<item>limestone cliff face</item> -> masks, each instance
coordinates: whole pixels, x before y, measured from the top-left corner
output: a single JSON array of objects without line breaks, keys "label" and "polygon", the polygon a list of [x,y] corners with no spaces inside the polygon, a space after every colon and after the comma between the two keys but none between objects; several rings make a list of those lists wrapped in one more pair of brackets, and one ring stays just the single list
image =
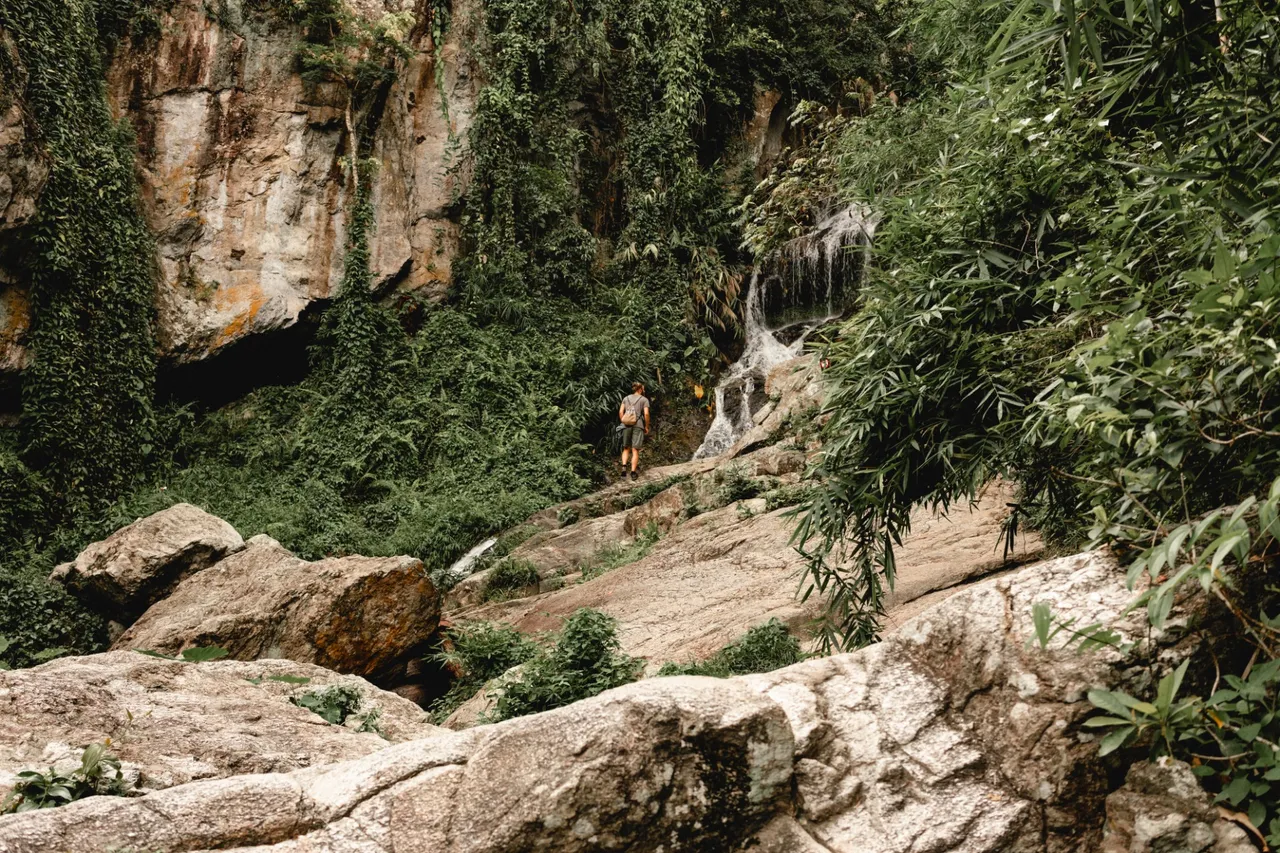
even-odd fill
[{"label": "limestone cliff face", "polygon": [[[140,184],[145,215],[157,241],[157,333],[163,356],[178,363],[203,359],[240,339],[292,325],[312,302],[332,296],[341,278],[347,190],[342,179],[342,93],[336,84],[310,85],[297,73],[294,59],[298,30],[240,0],[226,0],[215,7],[201,0],[174,0],[160,16],[160,35],[121,44],[107,73],[112,106],[137,129]],[[454,171],[471,120],[478,84],[462,50],[470,15],[459,7],[444,45],[433,44],[426,0],[366,0],[356,7],[370,17],[410,8],[419,22],[411,37],[412,50],[383,104],[376,105],[373,153],[381,162],[373,193],[376,229],[370,249],[377,286],[422,290],[435,297],[443,292],[457,242],[457,226],[446,213],[458,189]],[[0,244],[12,242],[13,231],[30,218],[44,173],[42,161],[32,151],[17,103],[0,114]],[[23,365],[22,339],[27,325],[26,299],[15,260],[0,253],[0,370],[16,370]]]},{"label": "limestone cliff face", "polygon": [[[159,339],[164,352],[178,362],[200,359],[244,337],[292,324],[312,301],[331,297],[341,279],[347,190],[342,179],[344,93],[335,84],[309,85],[295,71],[296,30],[245,11],[240,0],[226,3],[217,21],[211,19],[203,0],[178,0],[163,18],[158,45],[126,45],[109,71],[110,97],[137,127],[142,188],[148,219],[156,236],[161,274],[157,300]],[[451,175],[450,143],[465,136],[474,101],[474,79],[460,61],[456,34],[438,55],[446,67],[441,86],[436,85],[437,47],[420,25],[412,40],[414,50],[379,116],[374,152],[382,164],[374,191],[376,232],[372,252],[375,281],[409,288],[438,287],[446,280],[457,228],[444,214],[455,188]],[[424,0],[381,0],[362,10],[371,17],[410,6],[420,24],[428,18]]]},{"label": "limestone cliff face", "polygon": [[[156,4],[158,31],[118,44],[107,72],[107,93],[114,110],[136,129],[142,206],[157,243],[157,337],[162,358],[170,365],[202,361],[237,342],[296,324],[307,307],[332,296],[341,279],[348,204],[342,161],[346,155],[342,116],[345,94],[338,84],[309,84],[299,75],[295,56],[301,33],[261,0],[169,0]],[[465,189],[466,143],[482,82],[469,50],[479,36],[480,0],[455,0],[443,45],[432,41],[431,0],[347,0],[361,14],[374,20],[389,12],[411,10],[417,23],[409,38],[411,49],[384,98],[372,105],[372,155],[381,163],[373,184],[375,227],[370,246],[375,285],[380,291],[413,290],[435,299],[444,295],[460,236],[452,205]],[[17,80],[0,79],[0,387],[26,365],[25,337],[30,322],[21,232],[33,215],[48,170],[23,109],[21,69]],[[756,112],[739,131],[738,154],[763,169],[782,147],[787,107],[774,92],[760,92]],[[8,39],[0,30],[0,50]]]}]

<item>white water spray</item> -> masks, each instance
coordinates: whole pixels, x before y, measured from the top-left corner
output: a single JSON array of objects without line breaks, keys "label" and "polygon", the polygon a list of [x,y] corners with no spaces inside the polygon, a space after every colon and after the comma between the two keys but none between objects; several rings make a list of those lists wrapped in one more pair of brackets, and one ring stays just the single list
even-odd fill
[{"label": "white water spray", "polygon": [[[762,278],[759,267],[752,273],[746,295],[743,325],[745,340],[743,355],[730,368],[715,389],[715,414],[712,424],[693,458],[698,459],[720,455],[728,450],[755,425],[752,415],[753,395],[773,368],[799,355],[808,335],[816,328],[840,315],[834,286],[839,282],[864,268],[876,222],[870,210],[863,205],[850,205],[822,219],[813,231],[785,245],[776,260],[788,268],[791,287],[778,274]],[[765,298],[775,290],[783,298],[789,297],[791,318],[776,329],[766,323]],[[784,343],[775,334],[799,325],[803,328],[790,344]],[[863,249],[862,257],[852,258],[855,246]]]},{"label": "white water spray", "polygon": [[485,554],[497,544],[497,538],[490,538],[475,546],[449,567],[448,574],[456,580],[461,580],[471,575],[479,558]]}]

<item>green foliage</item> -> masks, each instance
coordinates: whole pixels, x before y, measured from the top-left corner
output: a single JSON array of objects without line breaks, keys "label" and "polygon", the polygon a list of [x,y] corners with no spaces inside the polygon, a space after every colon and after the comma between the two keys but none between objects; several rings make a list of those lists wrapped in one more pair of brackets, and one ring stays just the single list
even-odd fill
[{"label": "green foliage", "polygon": [[451,629],[446,632],[446,650],[433,658],[455,673],[455,679],[447,693],[432,706],[433,721],[442,722],[458,707],[469,699],[489,681],[534,657],[538,652],[537,644],[510,625],[488,622],[477,622]]},{"label": "green foliage", "polygon": [[481,596],[483,601],[491,601],[507,597],[528,587],[537,585],[541,579],[538,570],[531,562],[509,557],[500,561],[491,569],[485,581]]},{"label": "green foliage", "polygon": [[360,721],[357,731],[382,734],[378,721],[381,714],[381,709],[374,707],[362,714],[359,713],[366,701],[358,688],[348,685],[334,684],[327,687],[312,690],[290,697],[290,702],[319,716],[327,722],[336,725],[344,725],[351,717],[359,717]]},{"label": "green foliage", "polygon": [[[229,656],[229,651],[222,647],[215,645],[211,646],[186,648],[177,656],[172,656],[148,649],[135,649],[138,653],[149,656],[174,661],[197,663],[218,660]],[[287,678],[282,675],[281,679]]]},{"label": "green foliage", "polygon": [[[613,388],[638,376],[648,379],[700,372],[714,352],[701,328],[731,329],[740,273],[735,232],[719,164],[728,156],[728,132],[750,115],[758,82],[791,93],[833,94],[844,80],[886,72],[888,19],[880,4],[841,2],[821,5],[790,0],[782,6],[739,0],[730,5],[670,0],[602,0],[581,5],[561,0],[493,0],[486,5],[476,53],[489,82],[481,96],[471,134],[474,178],[465,201],[464,234],[469,253],[456,268],[465,302],[483,316],[535,326],[590,308],[616,319],[617,330],[644,329],[645,335],[612,334],[602,354],[632,375],[601,375],[601,388]],[[614,401],[602,401],[596,413],[603,416]]]},{"label": "green foliage", "polygon": [[0,814],[18,813],[26,811],[58,807],[87,797],[100,795],[123,796],[129,793],[130,786],[122,775],[119,760],[108,751],[109,743],[97,743],[84,748],[80,767],[65,776],[51,767],[45,772],[27,770],[17,773],[14,788],[0,804]]},{"label": "green foliage", "polygon": [[[983,8],[976,32],[952,33],[959,4],[921,5],[909,24],[918,51],[941,58],[939,46],[969,40],[952,55],[975,59],[968,68],[952,59],[921,65],[905,89],[918,95],[897,106],[882,98],[865,117],[846,122],[816,149],[833,153],[826,173],[845,199],[870,203],[881,217],[858,311],[834,342],[819,486],[802,508],[796,541],[811,558],[810,583],[831,605],[824,638],[832,646],[872,642],[885,588],[894,582],[894,549],[909,530],[911,508],[966,504],[996,474],[1021,483],[1019,515],[1060,543],[1100,542],[1140,549],[1217,507],[1235,505],[1280,474],[1280,436],[1267,425],[1274,421],[1277,368],[1275,339],[1277,167],[1272,147],[1247,128],[1272,121],[1280,60],[1272,49],[1275,11],[1233,1],[1216,20],[1210,4],[1126,4],[1124,12],[1100,2],[1057,9],[1030,2]],[[976,57],[994,56],[993,74]]]},{"label": "green foliage", "polygon": [[1,76],[16,82],[50,169],[24,252],[18,252],[30,281],[32,316],[28,345],[33,359],[22,380],[23,458],[37,475],[4,462],[0,477],[18,480],[20,511],[45,511],[56,518],[69,509],[82,510],[114,496],[138,474],[154,442],[153,389],[156,357],[151,325],[153,310],[152,241],[138,209],[133,140],[129,128],[115,120],[106,99],[103,70],[104,45],[128,22],[133,4],[70,0],[16,0],[0,5],[0,24],[15,52],[0,51]]},{"label": "green foliage", "polygon": [[800,662],[805,658],[798,642],[781,621],[774,618],[752,628],[735,642],[723,648],[705,661],[687,664],[667,663],[659,671],[658,676],[697,675],[724,678],[739,675],[768,672]]},{"label": "green foliage", "polygon": [[1226,675],[1227,686],[1214,691],[1208,699],[1178,697],[1190,660],[1161,678],[1153,701],[1141,701],[1122,691],[1093,690],[1088,694],[1092,704],[1105,713],[1086,720],[1085,725],[1107,731],[1099,747],[1103,755],[1131,745],[1147,746],[1154,757],[1167,754],[1194,761],[1193,772],[1215,791],[1217,802],[1245,814],[1273,847],[1280,842],[1280,816],[1275,792],[1280,776],[1280,659],[1249,666],[1242,675]]},{"label": "green foliage", "polygon": [[18,558],[29,557],[30,562],[23,564],[15,561],[15,565],[0,565],[0,588],[5,591],[0,597],[0,635],[6,639],[5,647],[0,649],[0,666],[25,667],[45,662],[49,649],[82,654],[100,650],[106,643],[106,623],[101,617],[86,609],[59,584],[47,579],[53,566],[28,555],[20,554]]},{"label": "green foliage", "polygon": [[721,505],[726,505],[739,501],[753,498],[760,494],[762,490],[760,482],[751,477],[749,466],[740,464],[731,464],[717,469],[715,475],[717,486],[716,498]]},{"label": "green foliage", "polygon": [[659,481],[640,484],[626,493],[621,502],[621,509],[628,509],[646,503],[669,488],[690,480],[690,474],[677,474],[665,477]]},{"label": "green foliage", "polygon": [[601,547],[586,560],[581,569],[581,581],[585,582],[620,567],[637,561],[646,556],[661,537],[661,532],[656,523],[651,521],[640,530],[631,543],[625,545],[611,543]]},{"label": "green foliage", "polygon": [[1034,640],[1044,651],[1058,636],[1064,636],[1066,646],[1073,646],[1078,652],[1089,652],[1105,647],[1111,647],[1125,654],[1132,650],[1132,643],[1125,642],[1117,632],[1098,623],[1077,627],[1078,619],[1061,619],[1053,614],[1051,606],[1043,601],[1033,605],[1033,616]]},{"label": "green foliage", "polygon": [[601,612],[585,608],[577,611],[569,617],[554,646],[541,650],[525,664],[520,677],[501,687],[490,721],[494,722],[557,708],[635,680],[641,672],[643,661],[623,655],[616,634],[617,620]]},{"label": "green foliage", "polygon": [[779,508],[794,506],[802,503],[810,497],[810,492],[813,487],[811,483],[805,482],[780,486],[763,493],[766,501],[766,511],[771,512]]}]

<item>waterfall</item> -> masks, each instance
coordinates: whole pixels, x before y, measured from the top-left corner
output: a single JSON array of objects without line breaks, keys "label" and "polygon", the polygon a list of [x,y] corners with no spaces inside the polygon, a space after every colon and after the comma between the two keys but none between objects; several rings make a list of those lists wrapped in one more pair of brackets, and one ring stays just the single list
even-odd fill
[{"label": "waterfall", "polygon": [[[693,459],[721,455],[755,425],[751,412],[763,405],[763,382],[773,368],[799,355],[810,332],[841,315],[847,301],[837,289],[852,280],[855,284],[865,267],[876,222],[869,208],[855,203],[823,217],[811,232],[787,243],[775,257],[766,258],[751,274],[745,298],[743,322],[745,349],[715,388],[714,419]],[[778,268],[778,273],[762,275],[761,268]],[[780,320],[771,326],[770,317]]]},{"label": "waterfall", "polygon": [[478,560],[495,546],[497,542],[497,538],[490,538],[475,546],[449,567],[446,574],[456,581],[464,579],[473,573]]}]

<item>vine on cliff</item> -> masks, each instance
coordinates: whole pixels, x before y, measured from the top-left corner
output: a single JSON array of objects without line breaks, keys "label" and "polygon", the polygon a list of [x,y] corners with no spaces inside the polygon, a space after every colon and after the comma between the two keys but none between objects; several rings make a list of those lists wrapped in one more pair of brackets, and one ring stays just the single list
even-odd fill
[{"label": "vine on cliff", "polygon": [[11,77],[24,80],[24,100],[51,168],[29,236],[31,248],[28,261],[33,309],[29,343],[32,361],[23,378],[23,420],[26,460],[46,475],[53,497],[50,511],[63,504],[81,506],[115,496],[139,471],[151,447],[154,425],[152,406],[156,357],[152,331],[153,297],[152,241],[139,211],[133,141],[128,126],[114,119],[106,100],[101,39],[121,24],[119,4],[103,6],[90,0],[16,0],[0,5],[0,25],[15,47]]}]

